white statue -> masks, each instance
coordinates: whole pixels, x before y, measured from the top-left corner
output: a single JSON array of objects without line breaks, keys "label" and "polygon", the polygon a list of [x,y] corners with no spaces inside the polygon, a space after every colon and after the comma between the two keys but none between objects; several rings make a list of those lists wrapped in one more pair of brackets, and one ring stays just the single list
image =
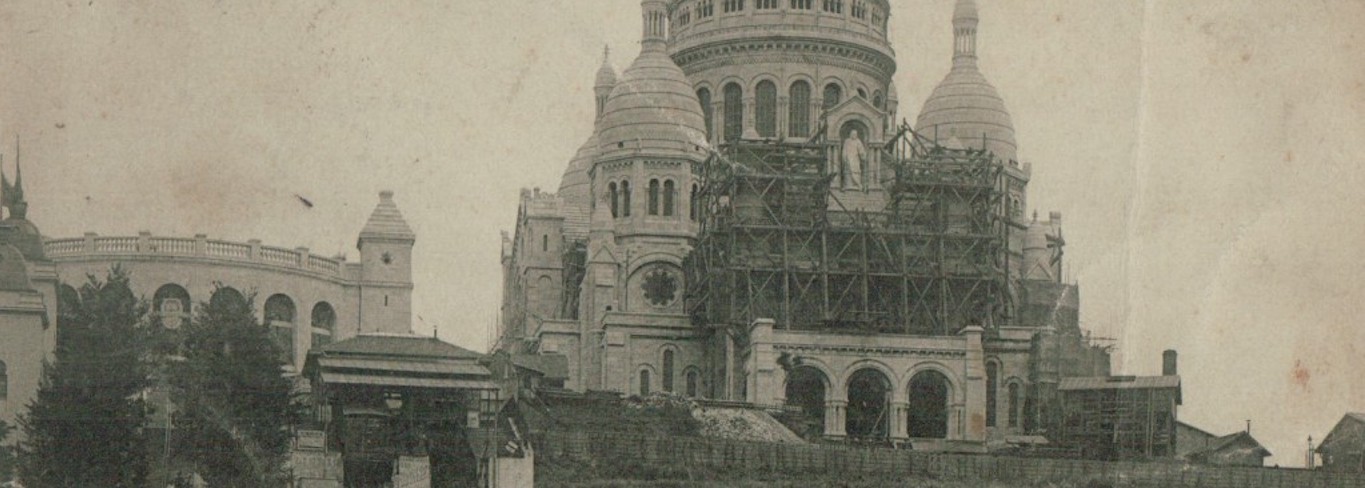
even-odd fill
[{"label": "white statue", "polygon": [[842,148],[842,157],[846,168],[845,181],[845,189],[860,189],[863,167],[867,155],[865,146],[860,139],[860,133],[856,130],[852,130],[848,138],[844,140]]}]

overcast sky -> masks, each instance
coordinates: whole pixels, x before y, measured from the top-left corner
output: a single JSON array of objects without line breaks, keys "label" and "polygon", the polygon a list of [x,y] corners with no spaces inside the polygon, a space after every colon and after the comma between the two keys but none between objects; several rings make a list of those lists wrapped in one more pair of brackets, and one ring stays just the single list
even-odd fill
[{"label": "overcast sky", "polygon": [[[390,189],[417,234],[414,330],[482,350],[499,303],[499,230],[512,230],[519,187],[556,188],[564,166],[592,129],[592,78],[606,44],[619,71],[638,53],[639,5],[631,0],[388,2],[279,1],[269,7],[219,1],[70,2],[20,1],[0,3],[0,133],[7,164],[13,164],[13,136],[21,134],[31,217],[48,236],[202,233],[355,257],[355,238],[382,189]],[[1117,346],[1119,372],[1158,375],[1161,349],[1179,349],[1185,390],[1182,419],[1220,435],[1242,429],[1247,418],[1281,465],[1301,465],[1307,435],[1321,438],[1345,410],[1365,410],[1365,294],[1360,285],[1365,268],[1365,192],[1361,192],[1365,138],[1365,2],[1355,0],[1309,2],[1052,0],[979,0],[981,70],[998,87],[1014,117],[1020,158],[1033,164],[1030,207],[1064,213],[1068,277],[1081,283],[1083,324]],[[891,28],[899,65],[900,115],[910,120],[950,66],[950,0],[893,1]],[[310,209],[298,204],[295,193],[317,204]]]}]

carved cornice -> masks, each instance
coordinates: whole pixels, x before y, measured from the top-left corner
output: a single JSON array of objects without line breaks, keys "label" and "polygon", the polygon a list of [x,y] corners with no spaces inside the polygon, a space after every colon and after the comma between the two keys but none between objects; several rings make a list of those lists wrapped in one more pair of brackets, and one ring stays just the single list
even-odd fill
[{"label": "carved cornice", "polygon": [[831,344],[827,345],[807,344],[773,344],[774,350],[813,353],[822,353],[844,355],[885,357],[890,356],[915,357],[966,358],[966,351],[959,350],[888,347],[845,345]]},{"label": "carved cornice", "polygon": [[729,66],[739,66],[761,62],[805,64],[821,64],[860,71],[874,77],[890,79],[896,69],[895,60],[886,54],[870,48],[849,43],[820,39],[793,38],[789,39],[740,39],[711,43],[677,52],[672,56],[675,62],[689,74],[703,70]]}]

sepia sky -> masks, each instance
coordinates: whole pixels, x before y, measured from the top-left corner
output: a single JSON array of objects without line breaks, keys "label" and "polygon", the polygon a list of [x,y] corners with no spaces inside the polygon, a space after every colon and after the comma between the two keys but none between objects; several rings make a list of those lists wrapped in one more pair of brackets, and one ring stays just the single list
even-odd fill
[{"label": "sepia sky", "polygon": [[[0,147],[12,172],[14,135],[21,135],[31,217],[48,236],[111,235],[208,235],[355,257],[355,238],[382,189],[391,189],[416,234],[414,329],[475,349],[485,348],[500,299],[499,231],[513,228],[519,187],[556,188],[564,166],[592,129],[592,80],[605,44],[619,72],[638,53],[639,9],[633,0],[467,0],[444,2],[212,2],[83,0],[67,2],[32,1],[0,2]],[[1159,375],[1161,350],[1178,348],[1184,391],[1181,419],[1217,434],[1234,432],[1252,419],[1252,433],[1275,454],[1272,463],[1301,466],[1307,435],[1320,439],[1346,410],[1365,410],[1365,252],[1365,1],[979,0],[981,70],[997,86],[1014,118],[1021,160],[1031,162],[1030,209],[1063,212],[1068,278],[1081,284],[1083,324],[1117,348],[1116,371]],[[910,120],[950,66],[950,0],[894,1],[890,23],[899,65],[900,116]]]}]

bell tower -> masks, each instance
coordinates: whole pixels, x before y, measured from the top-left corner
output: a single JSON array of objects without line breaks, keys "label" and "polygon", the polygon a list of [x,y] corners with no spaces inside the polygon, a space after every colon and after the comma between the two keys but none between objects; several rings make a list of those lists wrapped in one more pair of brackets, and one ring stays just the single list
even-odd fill
[{"label": "bell tower", "polygon": [[380,200],[359,236],[356,246],[360,252],[360,332],[378,332],[407,333],[411,327],[411,292],[413,288],[411,259],[415,235],[402,216],[393,199],[393,191],[382,191],[380,195]]}]

